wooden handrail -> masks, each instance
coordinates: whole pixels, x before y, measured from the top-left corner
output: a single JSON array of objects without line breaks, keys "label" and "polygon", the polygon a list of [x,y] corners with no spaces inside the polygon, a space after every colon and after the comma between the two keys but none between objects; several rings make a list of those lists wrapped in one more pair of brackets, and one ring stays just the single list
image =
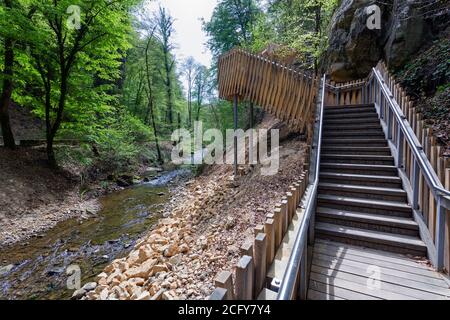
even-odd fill
[{"label": "wooden handrail", "polygon": [[252,54],[241,49],[236,48],[226,53],[219,58],[218,65],[218,77],[219,97],[232,102],[236,95],[241,101],[249,101],[254,103],[281,120],[286,122],[291,129],[302,132],[306,130],[309,137],[312,133],[314,102],[316,95],[318,82],[316,78],[282,64],[259,55]]}]

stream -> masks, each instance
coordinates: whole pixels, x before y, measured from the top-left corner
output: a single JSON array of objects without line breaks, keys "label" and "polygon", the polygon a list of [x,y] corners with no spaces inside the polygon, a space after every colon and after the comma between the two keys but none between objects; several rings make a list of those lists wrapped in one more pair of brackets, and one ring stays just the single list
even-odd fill
[{"label": "stream", "polygon": [[132,249],[136,242],[158,221],[162,214],[162,210],[171,197],[168,185],[173,179],[191,174],[188,169],[179,169],[163,173],[157,178],[148,182],[106,195],[100,199],[103,209],[90,219],[82,221],[71,219],[61,222],[54,228],[48,231],[43,237],[30,239],[27,243],[20,243],[2,250],[0,264],[5,267],[0,268],[0,299],[70,299],[74,290],[67,289],[67,268],[72,265],[78,265],[81,270],[81,285],[95,280],[96,275],[100,273],[106,265],[115,259],[126,256]]}]

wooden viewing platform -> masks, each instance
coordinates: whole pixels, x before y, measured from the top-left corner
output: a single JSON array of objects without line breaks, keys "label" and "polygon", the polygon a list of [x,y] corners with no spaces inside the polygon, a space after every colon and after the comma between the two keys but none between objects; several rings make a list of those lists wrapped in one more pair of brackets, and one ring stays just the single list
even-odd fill
[{"label": "wooden viewing platform", "polygon": [[[405,255],[323,240],[318,239],[314,245],[308,294],[308,300],[437,300],[450,300],[450,295],[449,281],[427,264],[425,260],[416,260]],[[375,279],[379,276],[378,285]]]}]

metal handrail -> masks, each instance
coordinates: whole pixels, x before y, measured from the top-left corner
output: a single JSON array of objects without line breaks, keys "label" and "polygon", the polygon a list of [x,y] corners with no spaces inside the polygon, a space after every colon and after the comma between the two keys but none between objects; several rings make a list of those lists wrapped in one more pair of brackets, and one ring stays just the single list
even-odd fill
[{"label": "metal handrail", "polygon": [[[317,143],[312,145],[316,152],[314,161],[314,172],[311,173],[314,178],[310,184],[311,187],[305,200],[305,211],[293,246],[292,253],[288,262],[285,274],[281,282],[277,297],[277,300],[290,300],[294,299],[296,294],[295,291],[297,283],[297,278],[302,260],[307,252],[304,252],[305,246],[307,240],[308,230],[310,226],[310,221],[315,209],[315,203],[318,189],[321,151],[323,118],[325,94],[326,82],[326,77],[324,74],[322,82],[321,100],[318,117],[318,136]],[[300,279],[300,281],[305,281],[305,279]]]},{"label": "metal handrail", "polygon": [[421,145],[403,113],[398,105],[389,89],[386,85],[384,80],[377,69],[373,68],[373,73],[381,88],[390,106],[405,137],[422,172],[431,189],[432,193],[437,197],[443,197],[444,202],[440,204],[450,210],[450,191],[444,189],[432,167]]},{"label": "metal handrail", "polygon": [[[326,88],[334,87],[326,83],[326,75],[324,75],[322,81],[321,96],[321,101],[318,111],[318,120],[317,141],[312,147],[315,152],[312,162],[312,171],[310,177],[310,182],[304,205],[305,211],[297,234],[289,261],[278,291],[277,300],[290,300],[296,298],[296,293],[297,281],[301,264],[306,255],[305,248],[310,222],[315,210],[319,183],[320,161],[322,140],[323,120],[325,93]],[[368,85],[374,80],[378,81],[380,89],[389,105],[400,129],[403,134],[422,173],[433,195],[435,196],[439,206],[450,209],[450,191],[444,189],[435,172],[414,132],[380,73],[374,67],[372,72],[362,84],[363,87]],[[438,233],[437,246],[438,255],[437,262],[438,269],[442,269],[443,259],[443,240],[442,227]],[[445,221],[445,213],[441,212],[436,223],[441,224]],[[306,281],[302,277],[299,281]],[[337,89],[342,89],[342,87],[335,87]],[[396,139],[403,139],[401,136]]]}]

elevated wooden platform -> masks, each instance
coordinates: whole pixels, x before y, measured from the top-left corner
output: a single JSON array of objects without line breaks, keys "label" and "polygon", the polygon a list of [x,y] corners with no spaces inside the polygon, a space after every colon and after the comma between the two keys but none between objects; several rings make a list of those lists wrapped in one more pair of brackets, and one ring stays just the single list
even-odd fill
[{"label": "elevated wooden platform", "polygon": [[308,300],[450,300],[450,285],[447,279],[430,267],[425,260],[416,260],[409,256],[335,242],[317,239],[314,247],[308,294]]}]

